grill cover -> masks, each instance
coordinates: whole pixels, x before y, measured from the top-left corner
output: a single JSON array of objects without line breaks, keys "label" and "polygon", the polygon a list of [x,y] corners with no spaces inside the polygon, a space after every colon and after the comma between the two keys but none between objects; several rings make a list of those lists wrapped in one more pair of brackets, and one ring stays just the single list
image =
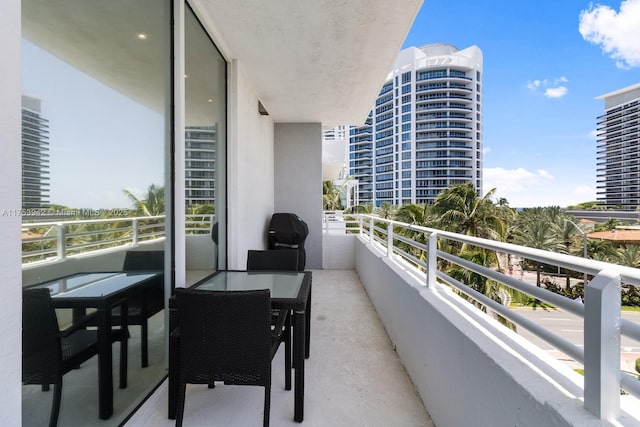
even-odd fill
[{"label": "grill cover", "polygon": [[303,272],[306,262],[306,254],[304,246],[305,241],[308,235],[308,226],[298,215],[291,213],[273,213],[269,226],[268,239],[269,249],[298,249],[298,270]]}]

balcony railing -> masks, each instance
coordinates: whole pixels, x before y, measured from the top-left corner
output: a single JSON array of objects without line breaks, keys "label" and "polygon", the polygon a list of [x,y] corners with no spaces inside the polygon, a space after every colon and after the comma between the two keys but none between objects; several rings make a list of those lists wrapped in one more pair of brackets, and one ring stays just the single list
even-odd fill
[{"label": "balcony railing", "polygon": [[[640,380],[620,370],[621,336],[640,342],[640,325],[622,318],[620,306],[621,284],[640,286],[640,269],[633,268],[485,239],[383,219],[373,215],[344,215],[340,212],[329,212],[324,215],[323,229],[324,233],[347,233],[356,234],[370,245],[385,254],[389,261],[410,269],[422,277],[426,288],[447,285],[507,320],[527,330],[584,366],[584,407],[601,419],[612,419],[620,409],[620,388],[640,399]],[[584,303],[570,299],[495,269],[476,264],[439,248],[447,248],[450,241],[510,256],[516,256],[584,274],[593,277],[584,288]],[[451,276],[443,265],[454,265],[468,272],[499,284],[505,289],[511,289],[552,305],[582,318],[584,323],[584,348],[579,347],[506,306],[490,298]]]},{"label": "balcony railing", "polygon": [[[141,242],[163,238],[165,234],[165,215],[155,216],[85,220],[34,222],[22,223],[22,261],[23,265],[35,262],[46,261],[62,260],[71,255],[93,251],[130,245],[134,246]],[[211,214],[203,215],[187,215],[185,226],[186,234],[210,234],[215,215]]]}]

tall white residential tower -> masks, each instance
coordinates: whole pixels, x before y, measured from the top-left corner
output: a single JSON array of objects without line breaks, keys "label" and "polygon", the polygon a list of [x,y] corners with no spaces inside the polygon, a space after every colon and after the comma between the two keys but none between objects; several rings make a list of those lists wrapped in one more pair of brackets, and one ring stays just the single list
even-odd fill
[{"label": "tall white residential tower", "polygon": [[605,113],[597,119],[597,199],[608,207],[617,207],[628,210],[635,210],[640,204],[640,83],[597,97],[605,101]]},{"label": "tall white residential tower", "polygon": [[349,165],[350,175],[359,180],[358,197],[361,203],[370,202],[377,206],[386,201],[394,205],[409,203],[432,204],[439,193],[451,185],[472,182],[480,196],[482,191],[482,52],[476,45],[460,50],[449,44],[429,44],[419,48],[411,47],[401,51],[379,94],[364,126],[352,128],[350,136]]}]

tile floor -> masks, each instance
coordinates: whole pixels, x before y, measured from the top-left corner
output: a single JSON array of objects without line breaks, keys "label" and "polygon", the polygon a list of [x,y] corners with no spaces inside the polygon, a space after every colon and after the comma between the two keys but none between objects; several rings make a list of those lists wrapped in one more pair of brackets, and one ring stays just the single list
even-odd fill
[{"label": "tile floor", "polygon": [[[284,390],[282,346],[274,360],[271,408],[271,426],[346,427],[403,427],[434,426],[402,365],[355,272],[351,270],[313,270],[313,290],[311,354],[306,363],[305,416],[304,422],[300,424],[293,421],[293,392]],[[188,386],[186,400],[184,426],[262,426],[263,389],[258,387],[224,386],[209,389],[205,386]],[[166,382],[157,392],[127,423],[125,427],[158,427],[173,426],[175,422],[166,418]]]}]

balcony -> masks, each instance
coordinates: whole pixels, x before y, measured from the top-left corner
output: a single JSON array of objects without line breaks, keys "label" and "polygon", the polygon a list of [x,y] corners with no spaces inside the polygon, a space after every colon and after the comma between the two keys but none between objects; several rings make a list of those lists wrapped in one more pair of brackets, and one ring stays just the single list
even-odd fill
[{"label": "balcony", "polygon": [[[639,270],[389,221],[366,215],[349,219],[333,213],[323,224],[324,270],[313,270],[314,296],[312,314],[311,356],[306,365],[305,425],[444,425],[555,425],[640,425],[640,382],[632,376],[624,347],[639,348],[640,324],[622,317],[615,303],[620,283],[640,284]],[[438,249],[438,241],[452,240],[515,256],[536,260],[585,273],[590,277],[585,304],[560,297],[536,286],[523,278],[478,266]],[[478,294],[437,267],[437,260],[444,260],[555,305],[561,312],[577,316],[585,329],[584,344],[570,342],[527,318],[520,310],[514,310]],[[220,387],[213,390],[193,386],[188,392],[185,425],[201,425],[205,420],[212,425],[251,425],[261,418],[262,390],[249,388]],[[282,359],[282,353],[274,360],[271,417],[273,426],[299,425],[293,421],[293,394],[283,390]],[[166,383],[162,384],[125,426],[167,426],[175,424],[166,418]],[[517,325],[517,334],[460,296],[460,292]],[[407,238],[401,230],[415,230],[415,239]],[[585,378],[572,369],[585,366]],[[628,393],[620,396],[620,387]]]}]

